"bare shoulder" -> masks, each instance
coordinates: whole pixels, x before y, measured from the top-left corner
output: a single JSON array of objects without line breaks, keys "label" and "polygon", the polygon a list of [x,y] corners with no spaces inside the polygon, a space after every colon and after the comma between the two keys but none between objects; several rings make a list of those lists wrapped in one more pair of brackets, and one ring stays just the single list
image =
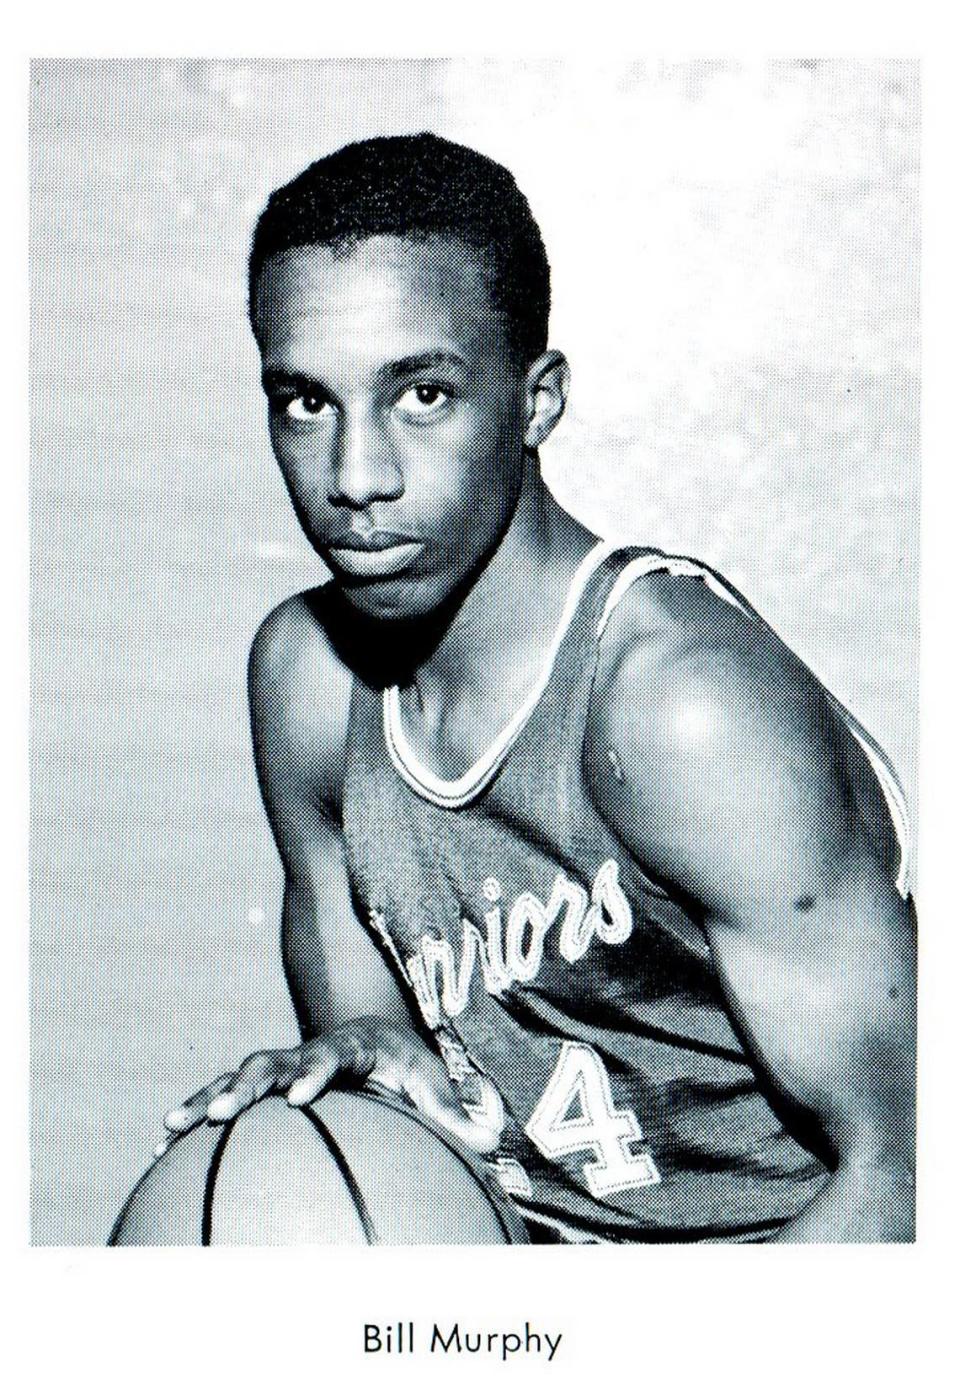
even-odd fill
[{"label": "bare shoulder", "polygon": [[698,576],[656,572],[631,585],[614,610],[604,632],[592,711],[595,719],[622,733],[643,720],[648,732],[659,729],[658,743],[683,748],[714,738],[749,739],[758,728],[770,728],[799,747],[834,721],[831,701],[820,682],[768,625],[751,611],[723,598]]},{"label": "bare shoulder", "polygon": [[592,795],[605,817],[658,872],[686,888],[698,877],[757,892],[764,873],[783,869],[785,890],[800,882],[822,886],[844,857],[869,855],[895,876],[899,847],[883,795],[867,757],[839,707],[811,671],[749,606],[738,607],[697,576],[656,572],[631,586],[615,609],[604,632],[585,745],[585,772]]},{"label": "bare shoulder", "polygon": [[282,791],[310,799],[329,811],[338,811],[353,675],[335,650],[321,619],[322,589],[292,595],[271,611],[261,624],[252,643],[248,667],[248,681],[252,726],[258,769],[269,803]]}]

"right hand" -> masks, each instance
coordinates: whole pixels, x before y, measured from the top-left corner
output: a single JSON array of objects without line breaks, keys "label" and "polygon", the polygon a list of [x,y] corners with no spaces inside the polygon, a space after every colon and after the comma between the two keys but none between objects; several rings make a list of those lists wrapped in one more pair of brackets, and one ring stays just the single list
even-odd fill
[{"label": "right hand", "polygon": [[490,1152],[497,1144],[499,1133],[463,1108],[475,1098],[465,1091],[459,1095],[439,1056],[413,1031],[373,1017],[362,1017],[330,1029],[296,1047],[255,1052],[234,1072],[224,1074],[167,1114],[164,1121],[169,1134],[155,1151],[160,1157],[177,1137],[207,1120],[217,1123],[229,1121],[267,1095],[284,1092],[290,1105],[302,1107],[317,1099],[335,1080],[359,1087],[369,1081],[410,1101],[417,1109],[475,1152]]}]

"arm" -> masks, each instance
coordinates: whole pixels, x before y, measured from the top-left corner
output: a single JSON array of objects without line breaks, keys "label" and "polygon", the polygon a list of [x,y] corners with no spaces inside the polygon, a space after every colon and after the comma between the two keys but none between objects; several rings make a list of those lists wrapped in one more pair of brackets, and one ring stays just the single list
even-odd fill
[{"label": "arm", "polygon": [[[645,870],[685,901],[703,926],[730,1012],[754,1060],[794,1122],[827,1157],[833,1175],[813,1203],[781,1233],[782,1240],[841,1241],[912,1239],[914,1043],[914,939],[912,911],[896,890],[897,845],[871,768],[816,680],[766,627],[749,621],[695,582],[683,580],[667,598],[664,616],[638,637],[627,614],[597,687],[586,751],[588,780],[601,813]],[[610,748],[623,771],[623,781],[611,775]]]},{"label": "arm", "polygon": [[294,1105],[310,1104],[335,1080],[360,1085],[369,1080],[402,1095],[473,1148],[488,1148],[491,1135],[465,1112],[437,1053],[419,1036],[396,978],[354,910],[339,819],[339,810],[352,676],[334,655],[304,599],[294,597],[269,616],[254,639],[249,668],[251,720],[259,783],[285,873],[282,931],[283,961],[301,1033],[300,1045],[255,1052],[238,1068],[205,1087],[166,1117],[167,1128],[180,1133],[207,1119],[226,1122],[269,1093],[283,1092]]},{"label": "arm", "polygon": [[339,828],[318,816],[306,860],[286,877],[283,902],[281,944],[285,973],[304,1042],[331,1027],[363,1015],[379,1016],[410,1027],[414,1025],[401,991],[378,949],[356,916],[349,888],[343,841]]},{"label": "arm", "polygon": [[356,914],[349,884],[340,819],[340,809],[352,676],[332,651],[304,598],[293,598],[268,617],[253,642],[248,671],[252,737],[259,784],[285,875],[281,941],[284,966],[303,1040],[360,1015],[378,1016],[412,1026],[404,998],[389,966]]}]

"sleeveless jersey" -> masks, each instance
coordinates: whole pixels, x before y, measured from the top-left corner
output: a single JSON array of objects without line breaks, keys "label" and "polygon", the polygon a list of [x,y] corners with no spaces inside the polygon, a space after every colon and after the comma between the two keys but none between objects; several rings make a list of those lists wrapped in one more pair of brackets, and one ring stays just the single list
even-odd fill
[{"label": "sleeveless jersey", "polygon": [[[787,1131],[768,1102],[755,1068],[729,1018],[703,930],[627,853],[595,809],[584,785],[581,753],[603,627],[621,595],[641,576],[658,570],[698,577],[757,622],[763,621],[718,575],[693,561],[600,543],[579,566],[542,678],[485,756],[465,776],[444,781],[419,763],[402,734],[397,690],[376,691],[354,680],[342,811],[348,869],[359,910],[415,1002],[453,1077],[501,1133],[490,1166],[530,1222],[567,1242],[750,1240],[765,1239],[809,1203],[827,1177],[825,1166]],[[878,772],[898,833],[905,825],[902,795],[880,751],[846,712],[837,706]]]}]

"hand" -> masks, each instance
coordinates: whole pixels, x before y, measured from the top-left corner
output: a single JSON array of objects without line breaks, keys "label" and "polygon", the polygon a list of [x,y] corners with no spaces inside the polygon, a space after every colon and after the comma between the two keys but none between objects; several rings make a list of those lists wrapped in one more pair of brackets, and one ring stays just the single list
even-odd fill
[{"label": "hand", "polygon": [[227,1122],[270,1093],[285,1093],[289,1104],[299,1107],[312,1103],[337,1079],[361,1086],[369,1081],[412,1102],[418,1110],[453,1134],[459,1141],[476,1152],[489,1152],[499,1139],[499,1126],[467,1112],[464,1103],[472,1105],[469,1093],[459,1095],[438,1055],[414,1032],[371,1016],[341,1024],[296,1047],[258,1052],[247,1058],[236,1072],[224,1074],[166,1115],[164,1123],[170,1133],[155,1150],[158,1157],[168,1150],[175,1137],[205,1121]]}]

